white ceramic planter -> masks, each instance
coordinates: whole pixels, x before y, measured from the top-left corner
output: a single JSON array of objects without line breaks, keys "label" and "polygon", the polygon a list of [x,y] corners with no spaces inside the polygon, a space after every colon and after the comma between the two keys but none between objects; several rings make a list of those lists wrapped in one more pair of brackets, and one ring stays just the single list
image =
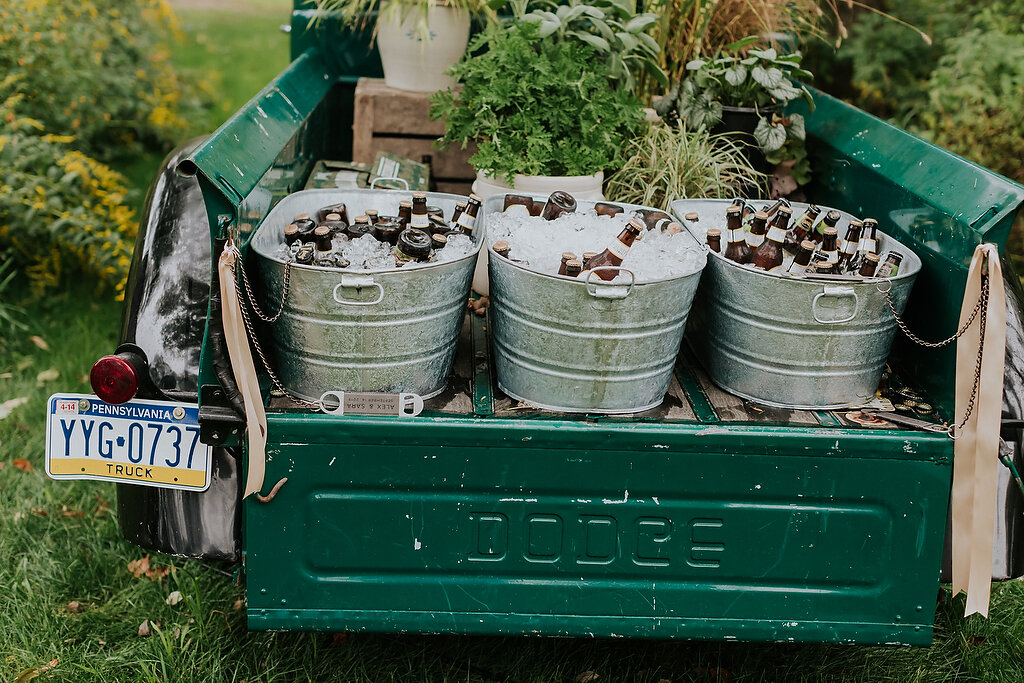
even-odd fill
[{"label": "white ceramic planter", "polygon": [[416,11],[411,12],[400,22],[397,8],[386,8],[378,18],[377,35],[377,44],[383,66],[385,83],[390,87],[414,92],[432,92],[454,86],[454,81],[444,74],[445,70],[460,59],[465,52],[470,30],[470,18],[468,13],[456,11],[448,7],[432,5],[428,8],[426,18],[429,38],[423,40],[417,25],[423,15]]},{"label": "white ceramic planter", "polygon": [[[479,170],[472,187],[472,191],[484,199],[495,194],[503,194],[513,191],[531,194],[549,195],[556,190],[566,191],[579,200],[600,201],[604,199],[602,188],[604,175],[602,171],[586,176],[531,176],[515,175],[513,188],[498,178],[491,177]],[[480,250],[473,278],[473,290],[482,295],[489,295],[488,260],[488,250],[486,246]]]}]

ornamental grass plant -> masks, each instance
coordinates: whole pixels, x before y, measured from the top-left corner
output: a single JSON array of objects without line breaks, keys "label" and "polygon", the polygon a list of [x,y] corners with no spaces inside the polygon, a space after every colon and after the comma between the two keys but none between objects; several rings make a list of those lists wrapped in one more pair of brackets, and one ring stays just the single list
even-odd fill
[{"label": "ornamental grass plant", "polygon": [[750,167],[740,147],[727,137],[710,135],[705,129],[688,129],[680,124],[653,123],[644,135],[631,141],[625,151],[627,158],[622,168],[612,175],[605,185],[605,193],[609,200],[655,207],[667,211],[672,200],[680,198],[732,198],[743,188],[757,188],[765,176]]}]

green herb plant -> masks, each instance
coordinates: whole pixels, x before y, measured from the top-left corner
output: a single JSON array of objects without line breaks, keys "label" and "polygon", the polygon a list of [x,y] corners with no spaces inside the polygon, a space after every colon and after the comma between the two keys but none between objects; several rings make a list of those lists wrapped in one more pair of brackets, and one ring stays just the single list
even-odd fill
[{"label": "green herb plant", "polygon": [[[568,4],[560,4],[554,0],[538,0],[530,5],[535,9],[518,17],[519,21],[538,22],[540,38],[550,37],[558,41],[578,40],[594,48],[598,57],[604,61],[611,79],[622,82],[625,87],[633,91],[638,73],[645,72],[663,87],[667,87],[668,80],[658,61],[660,49],[657,42],[647,33],[659,20],[655,13],[635,13],[632,5],[612,0],[591,0],[585,3],[578,0],[569,0]],[[525,11],[525,3],[513,3],[513,11]]]},{"label": "green herb plant", "polygon": [[329,13],[337,13],[344,25],[363,27],[373,18],[377,17],[401,23],[410,15],[416,18],[415,34],[424,41],[430,37],[428,18],[428,11],[431,7],[444,6],[459,12],[492,20],[496,18],[495,11],[505,5],[507,0],[316,0],[309,0],[316,5],[317,11],[314,21],[320,21]]},{"label": "green herb plant", "polygon": [[448,71],[462,86],[460,91],[449,89],[431,95],[430,117],[447,121],[445,134],[438,142],[440,147],[475,142],[479,150],[469,160],[478,169],[484,169],[512,184],[515,174],[560,176],[587,175],[622,165],[626,142],[640,131],[643,115],[639,101],[628,89],[614,87],[607,61],[600,59],[596,48],[581,40],[560,41],[540,34],[541,21],[516,21],[508,28],[494,25],[471,40],[466,57]]},{"label": "green herb plant", "polygon": [[672,200],[680,197],[697,198],[730,198],[737,195],[738,188],[757,187],[765,176],[752,168],[746,159],[740,146],[724,135],[711,135],[707,129],[688,129],[682,125],[659,122],[651,125],[644,135],[631,141],[625,151],[628,158],[622,167],[611,176],[605,186],[605,195],[611,200],[660,208],[667,211]]},{"label": "green herb plant", "polygon": [[721,123],[725,106],[753,109],[759,118],[753,133],[757,146],[768,162],[774,165],[785,163],[791,167],[789,172],[798,184],[805,184],[810,178],[810,168],[805,147],[805,129],[803,116],[799,114],[784,114],[783,110],[788,103],[800,98],[804,98],[813,112],[814,102],[810,92],[798,81],[808,81],[813,77],[810,72],[800,67],[802,57],[798,52],[780,56],[774,48],[762,50],[748,49],[745,55],[737,52],[751,45],[755,38],[749,38],[728,47],[726,53],[709,60],[693,60],[687,64],[688,77],[655,105],[656,111],[670,120],[679,117],[690,127],[711,129]]}]

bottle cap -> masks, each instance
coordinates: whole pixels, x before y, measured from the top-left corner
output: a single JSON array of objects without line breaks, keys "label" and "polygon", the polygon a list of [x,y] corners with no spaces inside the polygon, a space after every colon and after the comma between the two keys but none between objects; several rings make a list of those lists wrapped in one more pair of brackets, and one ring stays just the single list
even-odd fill
[{"label": "bottle cap", "polygon": [[684,215],[685,220],[693,222],[699,222],[699,215],[697,211],[692,211],[688,212]]},{"label": "bottle cap", "polygon": [[568,261],[576,259],[576,254],[572,252],[563,252],[561,256],[562,261],[568,262]]},{"label": "bottle cap", "polygon": [[369,217],[365,215],[360,215],[355,217],[354,222],[358,224],[362,224],[370,222],[369,221]]},{"label": "bottle cap", "polygon": [[413,203],[409,200],[401,200],[399,203],[400,207],[407,207],[411,208],[412,204]]},{"label": "bottle cap", "polygon": [[838,229],[834,226],[826,226],[823,231],[823,235],[838,235]]},{"label": "bottle cap", "polygon": [[314,237],[323,237],[327,236],[330,232],[330,228],[326,226],[320,226],[314,229]]},{"label": "bottle cap", "polygon": [[632,231],[638,234],[642,233],[646,226],[640,219],[634,218],[627,223],[627,228],[632,228]]},{"label": "bottle cap", "polygon": [[331,212],[325,216],[325,220],[329,222],[336,222],[341,220],[341,215],[335,212]]},{"label": "bottle cap", "polygon": [[425,200],[426,198],[426,193],[421,191],[411,193],[414,200],[419,199],[421,199]]},{"label": "bottle cap", "polygon": [[311,217],[309,213],[301,213],[296,216],[295,217],[295,221],[306,219],[310,219]]},{"label": "bottle cap", "polygon": [[734,204],[727,207],[726,212],[727,215],[732,214],[739,213],[742,211],[742,207],[738,205]]},{"label": "bottle cap", "polygon": [[880,255],[870,252],[869,252],[864,255],[864,259],[871,262],[878,263],[880,260]]},{"label": "bottle cap", "polygon": [[851,226],[863,226],[864,222],[859,219],[855,218],[851,218],[850,223]]},{"label": "bottle cap", "polygon": [[722,231],[718,228],[709,228],[706,234],[710,237],[721,237]]},{"label": "bottle cap", "polygon": [[[755,212],[754,217],[755,218],[762,221],[767,221],[769,218],[767,212],[762,210]],[[780,208],[785,208],[784,206]]]},{"label": "bottle cap", "polygon": [[811,240],[803,240],[800,245],[801,248],[808,251],[813,251],[817,246],[815,242]]},{"label": "bottle cap", "polygon": [[778,211],[779,213],[783,213],[791,215],[792,213],[792,208],[787,203],[779,207]]},{"label": "bottle cap", "polygon": [[284,227],[284,235],[291,235],[296,233],[300,230],[296,224],[292,223]]},{"label": "bottle cap", "polygon": [[508,241],[504,240],[496,241],[492,246],[493,249],[498,252],[506,251],[510,250],[510,245]]},{"label": "bottle cap", "polygon": [[474,193],[469,194],[469,198],[471,201],[475,201],[477,203],[482,203],[483,199],[478,195]]},{"label": "bottle cap", "polygon": [[591,259],[598,255],[598,252],[589,251],[587,252],[583,252],[582,257],[587,260]]}]

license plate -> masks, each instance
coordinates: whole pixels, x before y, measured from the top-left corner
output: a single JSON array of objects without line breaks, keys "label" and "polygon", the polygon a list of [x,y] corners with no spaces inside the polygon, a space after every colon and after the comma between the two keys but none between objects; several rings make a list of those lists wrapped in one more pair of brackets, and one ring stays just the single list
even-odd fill
[{"label": "license plate", "polygon": [[198,405],[154,400],[135,400],[119,405],[108,405],[93,395],[73,394],[54,394],[48,401],[46,441],[46,472],[53,479],[86,479],[138,484],[166,488],[202,491],[209,487],[212,447],[199,441]]}]

